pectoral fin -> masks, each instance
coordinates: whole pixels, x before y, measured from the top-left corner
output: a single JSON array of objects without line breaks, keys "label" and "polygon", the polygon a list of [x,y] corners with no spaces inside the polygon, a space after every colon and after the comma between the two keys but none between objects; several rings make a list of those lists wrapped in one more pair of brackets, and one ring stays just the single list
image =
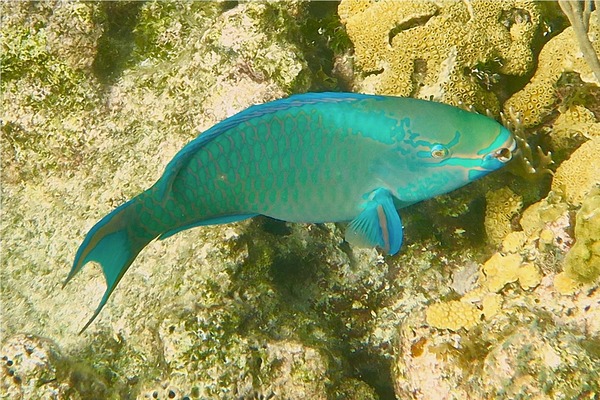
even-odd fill
[{"label": "pectoral fin", "polygon": [[361,247],[371,247],[378,246],[391,255],[396,254],[400,249],[402,242],[402,225],[400,217],[394,205],[391,193],[385,189],[377,189],[372,194],[367,202],[363,211],[350,223],[346,232],[346,241],[354,245]]}]

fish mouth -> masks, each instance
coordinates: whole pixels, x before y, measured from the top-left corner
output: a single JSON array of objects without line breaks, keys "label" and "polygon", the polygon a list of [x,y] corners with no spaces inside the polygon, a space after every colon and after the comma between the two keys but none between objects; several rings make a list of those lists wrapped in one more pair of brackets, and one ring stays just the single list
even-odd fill
[{"label": "fish mouth", "polygon": [[499,169],[513,159],[517,151],[517,142],[512,134],[508,134],[505,141],[498,146],[495,150],[486,154],[482,159],[480,168],[484,171],[490,172]]},{"label": "fish mouth", "polygon": [[505,142],[498,149],[493,152],[487,154],[484,158],[488,160],[494,159],[503,164],[504,164],[512,160],[513,156],[517,153],[517,142],[513,136],[514,135],[510,135]]},{"label": "fish mouth", "polygon": [[517,142],[514,136],[507,130],[503,127],[503,132],[505,135],[504,141],[499,144],[496,144],[495,149],[487,153],[480,158],[479,165],[473,168],[469,172],[468,177],[471,181],[479,178],[503,167],[514,158],[515,154],[518,152],[517,147]]}]

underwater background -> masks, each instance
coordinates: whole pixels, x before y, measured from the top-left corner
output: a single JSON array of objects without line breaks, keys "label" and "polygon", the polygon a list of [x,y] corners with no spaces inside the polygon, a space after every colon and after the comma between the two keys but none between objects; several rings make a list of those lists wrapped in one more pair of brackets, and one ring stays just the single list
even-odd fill
[{"label": "underwater background", "polygon": [[[600,52],[600,14],[568,11],[569,4],[546,1],[347,1],[335,2],[1,2],[1,254],[0,399],[479,399],[483,398],[596,399],[600,398],[600,87],[590,56]],[[61,289],[84,235],[98,219],[154,183],[175,153],[201,131],[245,108],[296,93],[338,90],[425,98],[473,109],[503,121],[520,139],[522,157],[507,168],[459,190],[403,210],[406,240],[400,253],[390,258],[377,250],[351,248],[344,240],[344,224],[292,224],[261,217],[242,222],[194,229],[149,245],[139,256],[96,321],[78,336],[105,289],[100,268],[90,265],[65,288]]]}]

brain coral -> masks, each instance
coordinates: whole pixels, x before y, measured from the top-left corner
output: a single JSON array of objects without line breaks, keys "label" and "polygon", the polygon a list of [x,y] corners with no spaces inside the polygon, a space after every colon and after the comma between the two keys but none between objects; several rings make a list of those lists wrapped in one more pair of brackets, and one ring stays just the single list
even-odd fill
[{"label": "brain coral", "polygon": [[[542,50],[539,56],[538,68],[530,82],[520,91],[513,95],[505,104],[505,111],[510,109],[521,114],[524,127],[532,127],[541,123],[543,118],[551,112],[554,103],[557,83],[564,72],[578,72],[582,80],[586,82],[596,82],[591,70],[582,56],[573,29],[569,27],[548,42]],[[600,54],[600,24],[591,22],[589,36],[596,51]],[[597,15],[590,18],[590,22],[597,21]]]},{"label": "brain coral", "polygon": [[583,144],[572,154],[570,158],[562,163],[557,170],[552,183],[552,190],[556,191],[563,192],[568,202],[576,206],[580,205],[585,197],[591,190],[595,186],[600,185],[600,159],[597,154],[600,154],[600,136],[591,139]]},{"label": "brain coral", "polygon": [[358,86],[362,91],[433,99],[453,104],[460,103],[480,105],[494,111],[498,109],[498,101],[495,96],[477,83],[472,74],[482,64],[497,64],[496,72],[513,75],[523,75],[532,68],[531,42],[540,20],[538,6],[532,1],[505,1],[501,2],[473,1],[460,2],[456,1],[437,2],[419,1],[379,1],[343,0],[337,10],[355,47],[355,62],[367,76]]}]

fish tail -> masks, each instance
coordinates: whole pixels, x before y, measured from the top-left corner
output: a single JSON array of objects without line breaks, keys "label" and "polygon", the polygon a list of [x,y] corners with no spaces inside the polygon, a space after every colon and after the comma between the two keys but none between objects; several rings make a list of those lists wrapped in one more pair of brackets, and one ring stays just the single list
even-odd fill
[{"label": "fish tail", "polygon": [[81,333],[93,322],[100,312],[118,283],[141,250],[158,235],[144,227],[136,210],[135,204],[140,201],[139,196],[117,208],[96,223],[88,233],[78,250],[71,270],[63,285],[63,288],[82,268],[86,264],[91,261],[99,263],[105,278],[107,287],[99,305],[93,315],[80,332]]}]

